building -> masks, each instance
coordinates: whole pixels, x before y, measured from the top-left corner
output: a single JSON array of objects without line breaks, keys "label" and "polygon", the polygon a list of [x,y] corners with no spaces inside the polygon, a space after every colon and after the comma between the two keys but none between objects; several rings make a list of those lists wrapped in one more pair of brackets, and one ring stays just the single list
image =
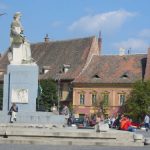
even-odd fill
[{"label": "building", "polygon": [[[73,104],[77,113],[80,115],[87,114],[91,114],[96,112],[95,108],[99,108],[100,110],[98,111],[103,111],[107,114],[112,115],[116,115],[116,114],[119,110],[120,106],[124,103],[132,88],[133,83],[137,81],[138,80],[144,80],[147,56],[146,54],[142,54],[138,55],[126,55],[118,56],[120,55],[112,56],[94,56],[87,68],[85,69],[83,73],[78,76],[73,82]],[[101,102],[101,106],[100,108],[100,104]],[[105,103],[105,107],[104,109],[104,105]]]},{"label": "building", "polygon": [[[39,80],[42,79],[52,78],[57,81],[59,81],[60,85],[61,93],[60,91],[61,101],[64,102],[64,101],[67,103],[72,102],[72,82],[80,73],[84,67],[84,66],[88,64],[94,55],[99,55],[100,43],[99,45],[100,40],[93,36],[93,37],[82,38],[69,40],[59,41],[50,41],[46,35],[45,41],[39,43],[31,44],[31,50],[33,59],[35,60],[39,67]],[[0,58],[0,77],[1,85],[3,82],[3,78],[5,71],[6,73],[6,68],[9,63],[7,55],[8,55],[8,51],[6,51]]]},{"label": "building", "polygon": [[[147,54],[123,55],[111,55],[105,56],[100,54],[102,42],[101,37],[97,38],[95,36],[91,37],[60,41],[50,41],[47,35],[45,41],[39,43],[31,44],[32,57],[36,62],[39,66],[39,80],[42,79],[53,78],[59,83],[60,87],[60,94],[61,102],[67,103],[73,103],[74,113],[79,115],[90,114],[96,113],[99,109],[99,111],[105,110],[106,114],[114,114],[118,112],[120,107],[126,99],[132,88],[133,83],[138,80],[150,79],[150,49]],[[8,65],[7,50],[0,58],[0,77],[1,85],[3,82],[3,76],[6,70],[6,66]],[[107,106],[101,107],[97,104],[104,101]]]}]

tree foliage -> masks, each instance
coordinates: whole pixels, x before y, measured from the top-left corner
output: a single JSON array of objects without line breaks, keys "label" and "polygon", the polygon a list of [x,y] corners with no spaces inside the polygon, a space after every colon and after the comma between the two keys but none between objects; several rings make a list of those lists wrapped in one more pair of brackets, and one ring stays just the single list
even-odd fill
[{"label": "tree foliage", "polygon": [[123,107],[124,107],[124,113],[128,114],[129,115],[134,119],[137,121],[142,121],[142,120],[145,115],[145,114],[150,113],[150,81],[143,82],[141,81],[137,81],[134,85],[132,90],[128,98]]},{"label": "tree foliage", "polygon": [[37,99],[37,110],[47,111],[51,111],[50,110],[54,103],[57,107],[58,102],[57,91],[57,85],[55,81],[51,79],[42,79],[44,80],[40,80],[39,83],[39,93],[40,93]]},{"label": "tree foliage", "polygon": [[0,110],[2,110],[3,104],[3,85],[0,84]]}]

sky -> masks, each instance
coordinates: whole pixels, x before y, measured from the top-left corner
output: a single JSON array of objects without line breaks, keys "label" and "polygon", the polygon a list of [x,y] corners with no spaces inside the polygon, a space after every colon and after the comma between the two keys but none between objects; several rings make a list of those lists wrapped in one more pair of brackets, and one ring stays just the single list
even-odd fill
[{"label": "sky", "polygon": [[0,53],[4,53],[10,45],[9,35],[10,33],[10,25],[13,19],[13,15],[18,11],[22,13],[21,21],[24,29],[24,33],[29,42],[32,43],[43,42],[46,34],[50,35],[49,36],[50,40],[54,41],[61,40],[66,40],[94,36],[98,37],[101,31],[102,43],[102,55],[113,55],[119,54],[119,49],[124,49],[125,53],[130,52],[130,54],[143,53],[147,53],[147,51],[150,46],[150,16],[149,18],[150,10],[149,8],[150,4],[150,0],[0,0],[0,13],[7,13],[0,17]]}]

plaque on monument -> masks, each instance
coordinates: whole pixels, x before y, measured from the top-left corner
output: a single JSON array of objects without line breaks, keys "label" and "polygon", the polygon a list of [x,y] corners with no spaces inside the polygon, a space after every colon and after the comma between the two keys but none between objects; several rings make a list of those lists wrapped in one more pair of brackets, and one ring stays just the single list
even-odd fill
[{"label": "plaque on monument", "polygon": [[28,103],[28,89],[12,89],[12,103]]}]

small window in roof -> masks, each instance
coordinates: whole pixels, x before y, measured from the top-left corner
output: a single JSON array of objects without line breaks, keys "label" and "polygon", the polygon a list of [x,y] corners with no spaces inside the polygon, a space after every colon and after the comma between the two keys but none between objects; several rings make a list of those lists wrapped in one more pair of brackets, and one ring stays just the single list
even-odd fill
[{"label": "small window in roof", "polygon": [[129,77],[127,73],[126,73],[125,73],[120,77],[124,79],[130,78]]},{"label": "small window in roof", "polygon": [[63,71],[64,73],[68,72],[71,66],[69,65],[63,64]]},{"label": "small window in roof", "polygon": [[95,78],[100,78],[98,74],[96,74],[92,77]]}]

